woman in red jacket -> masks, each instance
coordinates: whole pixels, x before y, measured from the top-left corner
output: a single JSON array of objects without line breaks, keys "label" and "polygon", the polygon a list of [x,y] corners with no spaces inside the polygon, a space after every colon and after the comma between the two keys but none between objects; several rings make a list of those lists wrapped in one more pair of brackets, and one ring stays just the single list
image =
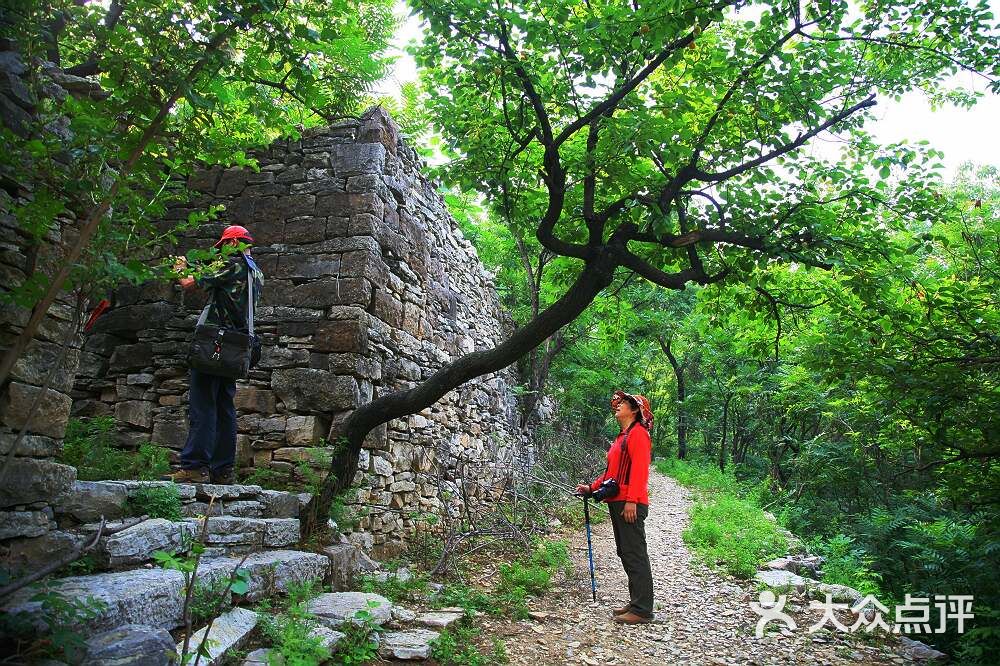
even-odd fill
[{"label": "woman in red jacket", "polygon": [[627,575],[630,601],[623,607],[614,611],[613,616],[615,622],[627,624],[645,624],[653,621],[653,584],[645,537],[644,521],[648,514],[648,478],[651,459],[651,443],[649,431],[652,427],[653,417],[648,399],[640,395],[631,395],[619,390],[614,393],[610,404],[622,429],[607,453],[608,466],[605,473],[590,485],[582,484],[575,489],[582,494],[592,494],[611,477],[618,483],[619,491],[612,497],[607,498],[618,554]]}]

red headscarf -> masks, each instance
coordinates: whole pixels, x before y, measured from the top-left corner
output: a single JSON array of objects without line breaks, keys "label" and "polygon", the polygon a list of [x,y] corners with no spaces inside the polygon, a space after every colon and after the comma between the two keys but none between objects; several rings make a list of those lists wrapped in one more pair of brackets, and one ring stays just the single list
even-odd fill
[{"label": "red headscarf", "polygon": [[630,401],[633,405],[638,407],[640,412],[640,422],[650,431],[652,430],[654,418],[649,401],[645,396],[629,394],[621,390],[616,390],[613,395],[610,402],[612,410],[617,409],[618,405],[624,400]]}]

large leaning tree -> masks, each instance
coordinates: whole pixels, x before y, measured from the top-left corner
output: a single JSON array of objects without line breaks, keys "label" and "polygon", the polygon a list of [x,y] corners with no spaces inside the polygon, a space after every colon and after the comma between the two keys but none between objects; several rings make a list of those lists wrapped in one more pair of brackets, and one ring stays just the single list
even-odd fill
[{"label": "large leaning tree", "polygon": [[[333,496],[350,485],[363,439],[374,427],[426,408],[466,380],[505,368],[576,318],[623,269],[666,289],[744,278],[755,267],[778,261],[839,270],[875,252],[893,221],[921,212],[932,198],[933,151],[904,147],[880,149],[863,130],[879,97],[895,97],[915,88],[938,93],[948,77],[962,70],[996,90],[1000,47],[997,26],[986,5],[950,0],[843,2],[834,1],[618,0],[412,0],[429,29],[416,54],[428,85],[430,109],[442,133],[462,151],[461,182],[499,208],[543,195],[545,203],[529,230],[550,253],[578,261],[577,277],[561,297],[499,345],[457,358],[415,387],[381,396],[355,410],[338,429],[344,454],[334,456],[331,471],[313,505],[312,520],[325,515]],[[895,174],[904,181],[900,188],[885,188],[879,181]],[[827,138],[827,155],[811,150],[817,138]]]}]

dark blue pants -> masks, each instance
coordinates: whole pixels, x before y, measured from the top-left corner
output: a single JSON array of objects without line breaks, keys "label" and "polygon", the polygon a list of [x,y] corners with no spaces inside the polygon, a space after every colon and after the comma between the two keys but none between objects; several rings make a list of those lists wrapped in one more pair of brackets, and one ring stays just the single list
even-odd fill
[{"label": "dark blue pants", "polygon": [[224,473],[234,465],[236,449],[236,413],[234,402],[236,382],[232,379],[208,374],[191,369],[190,374],[189,418],[190,429],[186,443],[181,453],[181,468],[186,469],[208,468],[212,474]]}]

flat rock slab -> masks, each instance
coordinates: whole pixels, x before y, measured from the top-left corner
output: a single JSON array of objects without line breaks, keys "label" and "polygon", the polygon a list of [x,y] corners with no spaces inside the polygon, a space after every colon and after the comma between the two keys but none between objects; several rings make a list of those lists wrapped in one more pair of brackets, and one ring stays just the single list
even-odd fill
[{"label": "flat rock slab", "polygon": [[337,644],[346,636],[343,632],[336,631],[324,626],[318,626],[309,631],[310,635],[320,639],[323,646],[332,652]]},{"label": "flat rock slab", "polygon": [[755,574],[754,579],[759,582],[770,588],[785,589],[793,589],[797,591],[802,591],[811,583],[816,582],[808,580],[789,571],[781,570],[768,570],[766,571],[759,571]]},{"label": "flat rock slab", "polygon": [[172,666],[176,660],[174,643],[170,635],[165,629],[137,624],[129,624],[95,635],[86,641],[86,654],[80,666]]},{"label": "flat rock slab", "polygon": [[821,583],[810,591],[810,596],[819,599],[825,599],[827,594],[829,594],[832,602],[855,604],[863,599],[863,595],[857,590],[845,585]]},{"label": "flat rock slab", "polygon": [[390,620],[393,604],[383,596],[374,593],[354,592],[338,592],[319,595],[309,603],[308,610],[317,616],[317,620],[325,626],[335,629],[348,621],[361,625],[364,621],[356,617],[357,613],[364,611],[370,612],[375,624],[382,625]]},{"label": "flat rock slab", "polygon": [[[124,624],[145,624],[172,629],[182,625],[183,591],[183,577],[181,572],[155,568],[63,578],[54,589],[63,597],[77,599],[95,598],[105,606],[85,627],[91,631],[109,630]],[[289,583],[325,578],[329,560],[320,554],[286,550],[275,550],[251,554],[242,566],[250,572],[250,589],[244,598],[251,601],[264,597],[275,590],[285,592]],[[241,557],[217,557],[202,560],[198,575],[202,581],[210,583],[228,576],[239,565]],[[31,589],[21,589],[0,610],[9,613],[23,613],[36,616],[40,613],[40,602],[30,600],[38,591]]]},{"label": "flat rock slab", "polygon": [[196,486],[188,484],[176,484],[171,481],[141,481],[128,480],[124,481],[118,481],[96,482],[102,484],[123,486],[127,489],[129,496],[136,494],[141,488],[150,488],[175,487],[182,500],[191,500],[195,498],[196,494]]},{"label": "flat rock slab", "polygon": [[165,519],[153,518],[101,539],[100,549],[108,565],[113,567],[141,563],[151,560],[154,552],[159,551],[176,552],[181,549],[185,533],[189,535],[194,532],[189,524],[177,523]]},{"label": "flat rock slab", "polygon": [[117,483],[82,481],[75,481],[73,485],[61,496],[56,500],[53,507],[56,513],[68,515],[82,523],[99,521],[102,516],[109,521],[121,518],[124,514],[125,506],[128,495],[128,489],[124,485]]},{"label": "flat rock slab", "polygon": [[440,636],[439,632],[425,629],[411,629],[413,630],[390,632],[382,635],[379,650],[380,657],[387,659],[414,660],[424,660],[430,657],[432,649],[431,642]]},{"label": "flat rock slab", "polygon": [[230,485],[216,484],[195,484],[198,497],[207,498],[214,497],[218,499],[228,499],[255,498],[259,496],[263,490],[261,486],[234,484]]},{"label": "flat rock slab", "polygon": [[[203,656],[199,663],[208,666],[218,663],[227,651],[239,646],[256,626],[259,620],[257,613],[243,608],[236,608],[216,618],[206,636],[207,627],[203,628],[192,635],[189,644],[189,653],[197,654],[200,645],[204,642],[208,657]],[[183,648],[183,642],[176,645],[176,651],[179,656]]]},{"label": "flat rock slab", "polygon": [[462,619],[464,613],[456,612],[447,612],[438,611],[434,612],[428,612],[418,615],[415,619],[416,623],[429,627],[440,628],[446,628]]}]

